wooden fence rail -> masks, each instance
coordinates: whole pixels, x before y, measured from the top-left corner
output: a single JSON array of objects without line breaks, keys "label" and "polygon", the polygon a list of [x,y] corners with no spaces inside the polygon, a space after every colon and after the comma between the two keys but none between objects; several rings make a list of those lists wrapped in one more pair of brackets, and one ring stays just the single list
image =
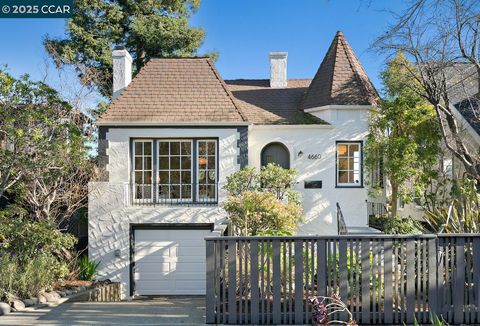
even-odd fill
[{"label": "wooden fence rail", "polygon": [[[312,309],[308,299],[314,296],[327,296],[337,293],[346,304],[359,324],[411,324],[415,319],[421,323],[428,323],[431,312],[441,316],[451,324],[480,324],[480,234],[463,234],[459,235],[420,235],[416,236],[366,235],[344,235],[329,237],[206,237],[207,272],[206,323],[233,324],[310,324]],[[337,319],[344,319],[346,315],[338,314]]]}]

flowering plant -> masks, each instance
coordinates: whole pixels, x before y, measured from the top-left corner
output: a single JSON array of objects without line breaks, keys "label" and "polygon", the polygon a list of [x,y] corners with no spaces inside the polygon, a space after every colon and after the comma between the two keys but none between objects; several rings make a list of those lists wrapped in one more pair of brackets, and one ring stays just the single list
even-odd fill
[{"label": "flowering plant", "polygon": [[[357,324],[348,308],[345,303],[342,302],[340,297],[338,294],[334,294],[330,297],[325,296],[311,297],[309,301],[313,305],[312,316],[312,324],[315,326],[323,325],[336,324],[352,326],[357,326]],[[348,321],[330,320],[331,316],[336,313],[341,313],[342,311],[348,315]]]}]

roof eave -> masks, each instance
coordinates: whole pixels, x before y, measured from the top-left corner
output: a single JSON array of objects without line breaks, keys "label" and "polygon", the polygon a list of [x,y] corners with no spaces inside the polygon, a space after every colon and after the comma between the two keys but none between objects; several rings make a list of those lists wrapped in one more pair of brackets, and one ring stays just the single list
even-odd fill
[{"label": "roof eave", "polygon": [[163,122],[141,121],[107,121],[103,122],[101,121],[93,123],[97,126],[109,126],[107,127],[124,126],[138,127],[147,126],[170,126],[174,127],[183,126],[247,126],[252,123],[242,121],[238,122],[234,122],[230,121],[224,122],[218,121],[220,122]]}]

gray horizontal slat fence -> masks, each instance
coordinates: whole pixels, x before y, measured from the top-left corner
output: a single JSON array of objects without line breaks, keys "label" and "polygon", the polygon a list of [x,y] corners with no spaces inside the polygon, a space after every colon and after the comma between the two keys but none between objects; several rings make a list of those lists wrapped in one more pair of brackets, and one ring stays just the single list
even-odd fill
[{"label": "gray horizontal slat fence", "polygon": [[[432,312],[453,324],[480,324],[480,234],[462,234],[458,235],[395,235],[351,235],[304,237],[206,237],[207,270],[206,323],[229,324],[311,324],[312,308],[309,302],[310,297],[338,294],[348,307],[358,324],[411,324],[416,320],[420,323],[428,323]],[[346,314],[338,313],[333,318],[345,321]]]}]

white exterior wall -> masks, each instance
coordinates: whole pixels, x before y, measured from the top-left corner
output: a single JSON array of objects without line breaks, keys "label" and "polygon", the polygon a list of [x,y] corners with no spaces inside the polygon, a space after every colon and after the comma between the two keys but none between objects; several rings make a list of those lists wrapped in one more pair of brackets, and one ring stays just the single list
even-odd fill
[{"label": "white exterior wall", "polygon": [[[225,222],[225,214],[220,207],[222,201],[226,200],[226,193],[222,190],[228,176],[241,168],[237,162],[239,151],[238,145],[239,133],[236,127],[226,128],[197,128],[180,127],[176,128],[110,128],[106,135],[108,142],[107,154],[109,159],[106,169],[109,173],[109,182],[91,183],[89,197],[89,255],[91,259],[101,262],[98,271],[100,278],[121,282],[123,297],[128,297],[130,285],[130,224],[151,223],[212,223],[219,225]],[[336,141],[355,141],[364,140],[368,131],[368,109],[351,108],[338,110],[330,109],[314,113],[333,125],[250,126],[248,133],[248,161],[251,166],[260,167],[262,148],[272,142],[280,142],[286,145],[290,153],[291,167],[299,171],[297,189],[301,194],[305,215],[304,222],[299,226],[298,234],[337,234],[336,201],[340,204],[347,226],[367,226],[367,211],[366,202],[368,193],[366,188],[336,188],[335,180],[335,167]],[[219,207],[167,207],[129,206],[127,198],[131,171],[131,161],[130,144],[132,138],[176,138],[174,137],[197,138],[216,137],[219,142],[219,181]],[[322,189],[303,189],[306,181],[322,180]],[[307,158],[309,154],[321,154],[321,159],[312,160]],[[115,257],[115,250],[120,250],[120,257]],[[300,150],[304,153],[302,157],[297,157]]]},{"label": "white exterior wall", "polygon": [[[109,145],[107,152],[109,159],[108,169],[110,182],[96,182],[90,184],[88,209],[89,219],[89,258],[101,262],[97,273],[101,279],[108,279],[122,282],[122,296],[127,298],[129,294],[130,234],[130,223],[209,223],[220,224],[225,221],[225,213],[218,207],[151,207],[129,206],[127,199],[127,185],[130,180],[130,139],[133,138],[218,137],[219,145],[219,190],[218,197],[220,202],[225,199],[225,193],[222,188],[227,176],[238,170],[237,158],[238,154],[237,142],[239,135],[236,128],[226,129],[215,128],[209,129],[147,128],[141,129],[111,128],[107,134]],[[120,257],[115,257],[116,249],[120,250]]]},{"label": "white exterior wall", "polygon": [[[261,167],[261,151],[268,144],[272,142],[281,142],[287,147],[290,153],[290,166],[299,172],[296,190],[300,192],[305,215],[304,222],[299,226],[298,234],[324,234],[331,235],[337,233],[336,202],[340,204],[347,226],[367,226],[367,206],[366,202],[368,194],[366,187],[360,188],[336,188],[335,178],[336,170],[336,141],[355,141],[364,140],[368,131],[368,110],[355,108],[357,109],[328,110],[315,114],[325,120],[337,124],[330,126],[326,125],[264,126],[252,126],[249,132],[249,164],[256,167]],[[304,183],[305,181],[322,180],[322,189],[304,189]],[[321,154],[322,158],[315,160],[308,159],[308,154]],[[300,150],[304,153],[302,157],[297,157]]]}]

